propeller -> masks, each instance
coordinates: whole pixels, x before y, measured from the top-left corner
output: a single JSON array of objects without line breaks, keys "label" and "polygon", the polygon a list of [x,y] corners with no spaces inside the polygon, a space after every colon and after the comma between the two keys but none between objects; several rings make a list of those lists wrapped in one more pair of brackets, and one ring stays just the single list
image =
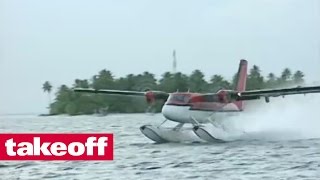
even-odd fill
[{"label": "propeller", "polygon": [[156,109],[155,110],[157,102],[158,101],[162,101],[162,106],[165,101],[166,101],[169,96],[169,94],[161,91],[153,91],[149,89],[146,89],[145,91],[145,95],[146,101],[148,105],[147,110],[146,108],[146,113],[150,113],[154,114]]}]

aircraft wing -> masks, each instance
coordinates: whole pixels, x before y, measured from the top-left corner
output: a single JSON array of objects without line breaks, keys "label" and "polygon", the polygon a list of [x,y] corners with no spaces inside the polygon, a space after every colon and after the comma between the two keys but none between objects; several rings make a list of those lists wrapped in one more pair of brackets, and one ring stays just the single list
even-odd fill
[{"label": "aircraft wing", "polygon": [[249,91],[239,92],[236,97],[237,100],[247,100],[258,99],[261,97],[267,98],[266,99],[266,101],[269,102],[269,97],[274,97],[299,94],[319,93],[320,93],[320,86],[315,86],[303,87],[299,86],[297,87],[291,88],[273,89],[253,90]]},{"label": "aircraft wing", "polygon": [[139,91],[132,91],[116,90],[102,89],[84,88],[74,88],[73,91],[75,92],[92,93],[97,94],[97,93],[101,94],[112,95],[133,96],[143,96],[147,98],[149,100],[158,100],[156,99],[162,100],[166,100],[169,96],[169,94],[165,92],[161,91],[145,91],[147,92]]},{"label": "aircraft wing", "polygon": [[94,93],[108,94],[111,95],[121,95],[138,96],[145,96],[146,94],[146,92],[134,91],[128,91],[116,90],[100,89],[101,90],[90,88],[74,88],[73,91],[76,92]]},{"label": "aircraft wing", "polygon": [[203,94],[203,95],[196,96],[191,99],[191,101],[196,102],[212,102],[229,103],[235,101],[239,101],[256,100],[261,98],[265,98],[266,102],[270,102],[269,98],[272,97],[284,96],[288,95],[303,94],[316,93],[320,93],[320,86],[315,86],[303,87],[297,86],[299,87],[289,88],[275,89],[271,89],[253,90],[240,92],[234,91],[226,91],[222,90],[216,93]]}]

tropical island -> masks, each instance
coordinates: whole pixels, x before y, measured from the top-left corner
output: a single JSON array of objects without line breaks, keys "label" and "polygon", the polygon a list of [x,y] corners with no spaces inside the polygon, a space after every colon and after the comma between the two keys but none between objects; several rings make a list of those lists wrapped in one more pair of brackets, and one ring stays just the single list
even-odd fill
[{"label": "tropical island", "polygon": [[[62,85],[58,87],[52,104],[49,100],[49,107],[50,115],[68,114],[69,115],[87,115],[100,113],[106,111],[110,113],[141,113],[145,112],[148,106],[144,98],[138,97],[128,97],[110,96],[99,94],[83,94],[73,92],[72,88],[84,88],[107,89],[138,91],[145,91],[146,89],[157,90],[168,92],[184,91],[197,92],[215,92],[222,88],[233,89],[235,82],[236,73],[231,80],[227,80],[223,76],[216,74],[211,76],[210,81],[206,81],[204,73],[199,70],[195,70],[189,75],[180,72],[172,73],[166,71],[158,81],[153,73],[148,72],[144,72],[141,74],[128,74],[126,77],[114,78],[112,72],[105,69],[102,69],[97,75],[93,75],[91,79],[75,79],[73,85]],[[293,73],[289,68],[284,68],[281,74],[278,76],[273,73],[269,73],[266,77],[263,76],[259,67],[254,64],[248,73],[247,86],[248,90],[268,88],[273,88],[296,85],[302,85],[304,82],[304,73],[298,70]],[[50,95],[53,87],[49,81],[46,81],[43,85],[42,89]],[[155,112],[160,112],[162,102],[158,102],[155,109]]]}]

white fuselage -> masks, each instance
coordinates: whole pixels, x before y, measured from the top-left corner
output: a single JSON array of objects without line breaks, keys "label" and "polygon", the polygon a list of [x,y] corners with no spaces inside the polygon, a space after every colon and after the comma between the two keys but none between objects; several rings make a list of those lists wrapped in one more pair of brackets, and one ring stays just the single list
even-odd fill
[{"label": "white fuselage", "polygon": [[182,106],[168,105],[164,105],[162,109],[162,113],[166,119],[177,122],[182,123],[193,123],[191,124],[198,123],[204,123],[208,122],[208,118],[212,118],[214,114],[215,118],[218,114],[222,114],[223,112],[224,116],[228,112],[233,114],[235,113],[230,111],[235,111],[239,109],[233,104],[229,104],[222,109],[226,111],[218,112],[213,111],[197,110],[192,110],[191,111],[190,106]]},{"label": "white fuselage", "polygon": [[162,113],[166,119],[181,123],[194,123],[194,122],[193,118],[197,120],[199,123],[203,123],[208,120],[205,119],[209,117],[213,114],[213,112],[207,111],[192,111],[190,110],[190,106],[180,106],[168,105],[164,105],[162,109]]}]

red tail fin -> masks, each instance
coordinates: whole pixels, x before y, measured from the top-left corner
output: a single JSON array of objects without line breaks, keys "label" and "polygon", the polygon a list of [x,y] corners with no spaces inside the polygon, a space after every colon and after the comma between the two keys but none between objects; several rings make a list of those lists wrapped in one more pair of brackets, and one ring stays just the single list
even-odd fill
[{"label": "red tail fin", "polygon": [[[239,69],[238,69],[236,85],[235,90],[239,92],[245,91],[246,89],[247,73],[247,64],[248,64],[246,60],[242,59],[241,61],[240,59]],[[235,103],[241,111],[242,109],[243,111],[243,101],[239,101]]]}]

